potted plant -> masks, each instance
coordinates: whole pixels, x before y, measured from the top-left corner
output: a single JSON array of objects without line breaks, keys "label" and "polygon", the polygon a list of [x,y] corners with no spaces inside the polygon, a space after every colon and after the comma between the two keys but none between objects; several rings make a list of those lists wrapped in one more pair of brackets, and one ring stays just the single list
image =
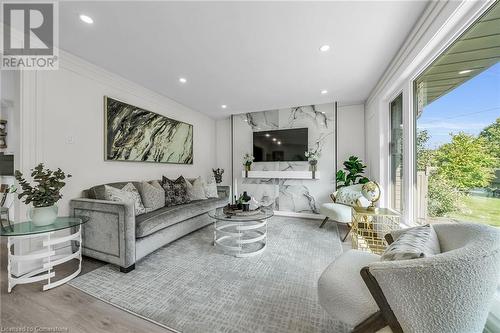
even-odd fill
[{"label": "potted plant", "polygon": [[243,156],[243,164],[245,168],[246,176],[248,176],[248,171],[252,170],[251,169],[251,166],[255,158],[251,155],[247,153]]},{"label": "potted plant", "polygon": [[308,160],[310,167],[310,171],[312,171],[312,177],[314,180],[315,176],[315,172],[317,171],[317,164],[319,159],[321,155],[321,153],[320,149],[316,148],[318,149],[309,149],[311,150],[305,152],[305,156]]},{"label": "potted plant", "polygon": [[354,156],[350,156],[348,160],[343,163],[344,167],[344,170],[338,170],[336,174],[337,188],[339,188],[356,184],[365,184],[370,180],[364,176],[364,169],[367,167],[363,163],[358,157]]},{"label": "potted plant", "polygon": [[56,204],[62,197],[60,191],[65,185],[64,179],[71,177],[71,175],[67,175],[60,169],[53,171],[49,169],[44,169],[43,163],[41,163],[31,170],[31,176],[37,185],[32,185],[25,179],[20,171],[16,169],[15,177],[21,188],[21,192],[18,196],[19,199],[24,198],[24,203],[33,205],[28,212],[29,217],[34,225],[39,226],[50,225],[56,220],[58,211]]}]

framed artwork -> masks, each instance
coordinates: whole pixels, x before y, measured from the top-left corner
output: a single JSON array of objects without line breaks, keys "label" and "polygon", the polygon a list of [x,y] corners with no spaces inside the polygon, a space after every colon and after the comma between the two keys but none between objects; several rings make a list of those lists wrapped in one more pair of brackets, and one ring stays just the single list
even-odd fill
[{"label": "framed artwork", "polygon": [[193,125],[169,118],[159,114],[146,110],[106,96],[104,97],[105,119],[105,160],[116,161],[145,162],[183,164],[193,164]]}]

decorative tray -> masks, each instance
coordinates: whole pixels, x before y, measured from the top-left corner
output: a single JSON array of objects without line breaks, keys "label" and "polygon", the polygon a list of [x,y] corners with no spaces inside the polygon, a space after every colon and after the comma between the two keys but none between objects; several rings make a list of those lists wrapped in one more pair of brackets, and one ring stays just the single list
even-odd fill
[{"label": "decorative tray", "polygon": [[259,214],[261,212],[260,208],[254,210],[244,211],[240,209],[230,209],[224,208],[223,211],[223,213],[227,215],[242,216],[250,216]]}]

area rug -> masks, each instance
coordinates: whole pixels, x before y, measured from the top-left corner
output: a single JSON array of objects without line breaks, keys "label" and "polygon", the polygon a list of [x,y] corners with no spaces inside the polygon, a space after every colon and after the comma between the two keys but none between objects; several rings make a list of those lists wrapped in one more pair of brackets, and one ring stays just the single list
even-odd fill
[{"label": "area rug", "polygon": [[347,332],[346,326],[331,319],[319,305],[317,297],[317,282],[321,273],[342,251],[335,223],[328,223],[322,230],[318,226],[321,221],[316,220],[281,217],[274,217],[268,221],[268,246],[262,254],[249,258],[237,258],[222,253],[213,246],[213,225],[208,226],[184,237],[158,250],[137,263],[134,271],[124,274],[114,265],[106,265],[79,277],[68,283],[74,287],[99,299],[172,330],[185,333],[218,332],[230,333],[243,332],[311,333],[318,332]]}]

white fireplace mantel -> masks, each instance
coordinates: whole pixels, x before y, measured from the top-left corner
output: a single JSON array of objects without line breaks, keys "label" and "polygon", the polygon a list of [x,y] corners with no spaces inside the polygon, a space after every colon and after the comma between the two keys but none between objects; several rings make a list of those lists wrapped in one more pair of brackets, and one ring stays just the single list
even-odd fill
[{"label": "white fireplace mantel", "polygon": [[313,175],[312,171],[295,171],[291,170],[287,171],[265,171],[258,170],[254,171],[249,171],[247,176],[245,171],[242,171],[242,178],[250,178],[273,179],[293,179],[316,180],[320,179],[320,172],[316,171],[313,179]]}]

